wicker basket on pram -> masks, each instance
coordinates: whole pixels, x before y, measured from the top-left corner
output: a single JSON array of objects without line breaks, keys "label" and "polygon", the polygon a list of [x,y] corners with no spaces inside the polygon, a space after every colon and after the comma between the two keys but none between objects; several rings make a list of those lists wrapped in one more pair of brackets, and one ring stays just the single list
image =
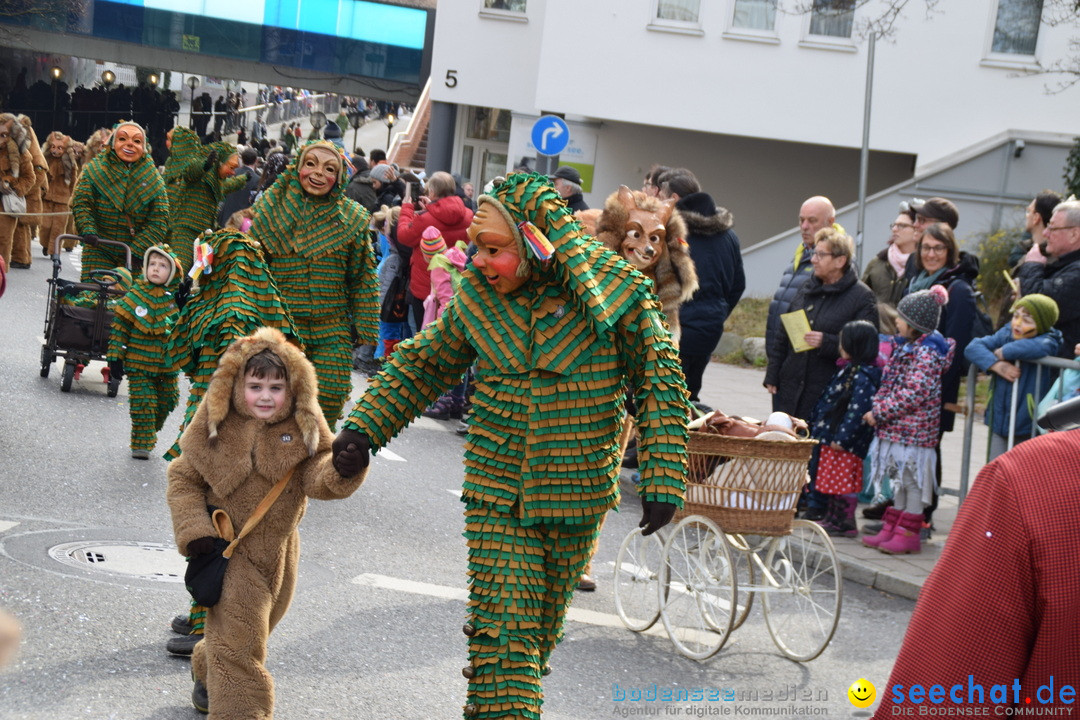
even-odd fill
[{"label": "wicker basket on pram", "polygon": [[808,478],[807,466],[817,440],[793,440],[789,441],[735,437],[691,431],[687,447],[688,457],[688,473],[684,508],[676,515],[677,520],[688,515],[702,515],[716,522],[723,532],[771,536],[787,535],[790,531],[799,495]]}]

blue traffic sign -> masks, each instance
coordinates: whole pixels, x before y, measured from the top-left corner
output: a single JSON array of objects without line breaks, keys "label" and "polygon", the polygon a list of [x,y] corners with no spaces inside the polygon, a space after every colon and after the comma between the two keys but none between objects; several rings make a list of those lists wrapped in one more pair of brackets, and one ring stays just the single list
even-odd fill
[{"label": "blue traffic sign", "polygon": [[569,128],[563,119],[557,116],[548,115],[540,117],[534,124],[531,133],[531,141],[539,154],[550,156],[558,155],[565,149],[569,142],[570,138]]}]

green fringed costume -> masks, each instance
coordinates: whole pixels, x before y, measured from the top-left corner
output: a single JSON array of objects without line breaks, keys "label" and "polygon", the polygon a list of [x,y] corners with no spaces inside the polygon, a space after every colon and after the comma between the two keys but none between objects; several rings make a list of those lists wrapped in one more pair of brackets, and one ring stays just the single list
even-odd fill
[{"label": "green fringed costume", "polygon": [[[63,304],[86,308],[93,308],[97,307],[101,294],[99,290],[86,290],[78,291],[72,294],[70,289],[61,286],[60,291],[59,302]],[[122,266],[111,269],[110,274],[116,281],[110,289],[125,293],[129,291],[133,282],[131,272]],[[106,300],[106,307],[111,310],[123,297],[114,297]]]},{"label": "green fringed costume", "polygon": [[306,144],[294,164],[289,166],[255,204],[251,236],[260,242],[272,274],[302,339],[307,357],[315,365],[319,386],[319,401],[329,426],[335,427],[351,388],[353,331],[358,344],[375,344],[378,336],[379,308],[376,263],[368,232],[369,212],[344,195],[346,180],[344,165],[334,186],[325,197],[310,196],[300,185],[298,170],[308,152],[319,147],[330,149],[340,159],[340,152],[332,143],[320,141]]},{"label": "green fringed costume", "polygon": [[468,691],[465,718],[540,718],[541,676],[561,635],[565,615],[605,511],[618,505],[619,443],[627,381],[636,391],[642,500],[682,505],[685,478],[688,405],[678,357],[649,284],[622,259],[586,235],[544,176],[516,174],[479,200],[505,208],[513,225],[529,220],[545,234],[556,251],[548,264],[531,259],[531,277],[520,289],[501,296],[472,268],[463,273],[460,288],[440,318],[400,345],[353,410],[344,428],[367,435],[374,450],[383,447],[475,363],[475,389],[465,452],[464,499],[470,575]]},{"label": "green fringed costume", "polygon": [[[169,204],[164,182],[148,152],[139,160],[131,163],[120,160],[111,144],[84,167],[74,190],[71,203],[77,233],[81,235],[91,234],[105,239],[129,243],[134,264],[140,261],[148,248],[165,243],[169,218]],[[108,269],[125,264],[124,252],[112,247],[83,245],[81,281],[88,282],[90,271]],[[121,123],[117,128],[126,125],[139,126],[134,123]]]},{"label": "green fringed costume", "polygon": [[[222,180],[218,175],[218,167],[238,151],[234,145],[224,142],[216,142],[205,146],[201,144],[195,132],[185,127],[177,126],[173,131],[170,153],[165,165],[165,178],[170,206],[169,242],[185,271],[191,269],[193,240],[206,230],[213,230],[216,225],[218,207],[227,194],[243,187],[249,179],[245,176],[235,176]],[[217,159],[210,169],[203,170],[210,152],[217,152]]]},{"label": "green fringed costume", "polygon": [[167,350],[167,345],[179,315],[174,294],[179,282],[179,267],[167,247],[153,246],[144,253],[144,266],[153,252],[167,257],[174,268],[167,282],[161,285],[151,283],[144,274],[133,282],[131,289],[112,307],[114,315],[107,354],[109,362],[122,361],[129,388],[129,411],[132,423],[130,445],[132,451],[152,451],[156,443],[156,435],[178,402],[177,374],[178,365]]},{"label": "green fringed costume", "polygon": [[190,422],[205,392],[220,357],[233,341],[252,334],[260,327],[274,327],[298,344],[299,336],[267,266],[259,245],[242,232],[232,229],[223,229],[201,238],[213,247],[214,255],[211,271],[201,273],[192,290],[191,295],[180,314],[177,329],[170,339],[169,352],[190,380],[190,391],[184,417],[177,440],[165,456],[168,461],[179,456],[179,437]]}]

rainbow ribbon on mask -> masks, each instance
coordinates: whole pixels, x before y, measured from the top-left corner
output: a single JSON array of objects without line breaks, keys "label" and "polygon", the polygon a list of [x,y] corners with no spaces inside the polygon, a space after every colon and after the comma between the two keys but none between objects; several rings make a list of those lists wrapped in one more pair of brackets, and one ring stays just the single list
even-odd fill
[{"label": "rainbow ribbon on mask", "polygon": [[193,245],[193,263],[188,275],[193,281],[197,281],[201,274],[205,273],[209,275],[212,271],[212,266],[214,258],[214,251],[212,245],[208,242],[201,240],[202,235],[194,240]]},{"label": "rainbow ribbon on mask", "polygon": [[539,228],[529,221],[523,221],[518,226],[525,240],[526,245],[535,257],[543,262],[549,260],[553,255],[555,251],[554,247]]}]

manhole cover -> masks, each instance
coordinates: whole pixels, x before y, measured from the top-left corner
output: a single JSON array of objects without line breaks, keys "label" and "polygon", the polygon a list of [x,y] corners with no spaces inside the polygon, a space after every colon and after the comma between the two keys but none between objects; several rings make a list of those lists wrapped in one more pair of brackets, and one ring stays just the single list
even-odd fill
[{"label": "manhole cover", "polygon": [[49,549],[49,556],[62,564],[83,569],[162,582],[183,582],[186,563],[174,546],[136,541],[78,541],[58,545]]}]

